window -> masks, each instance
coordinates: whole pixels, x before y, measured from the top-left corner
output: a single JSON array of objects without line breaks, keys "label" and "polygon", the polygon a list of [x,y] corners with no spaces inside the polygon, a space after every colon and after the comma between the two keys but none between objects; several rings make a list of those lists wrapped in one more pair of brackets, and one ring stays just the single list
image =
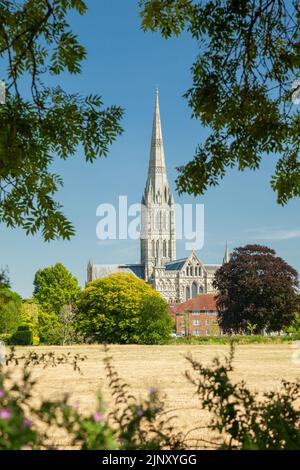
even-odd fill
[{"label": "window", "polygon": [[198,288],[197,290],[197,284],[194,282],[192,285],[192,298],[195,298],[196,297],[198,292],[197,293]]},{"label": "window", "polygon": [[187,285],[186,290],[186,300],[189,300],[190,298],[190,289]]},{"label": "window", "polygon": [[193,335],[195,336],[199,336],[200,335],[200,331],[197,329],[193,331]]},{"label": "window", "polygon": [[210,336],[210,330],[208,329],[206,329],[206,336]]},{"label": "window", "polygon": [[165,239],[163,242],[163,256],[166,257],[167,255],[167,242]]},{"label": "window", "polygon": [[193,310],[192,313],[192,315],[199,315],[200,311],[198,310]]},{"label": "window", "polygon": [[210,320],[208,319],[206,319],[205,322],[206,325],[209,325],[210,324]]},{"label": "window", "polygon": [[193,325],[200,325],[200,320],[196,319],[197,320],[193,320]]},{"label": "window", "polygon": [[155,258],[155,242],[156,241],[152,240],[152,257]]},{"label": "window", "polygon": [[168,211],[165,209],[164,208],[162,212],[163,218],[163,229],[166,230],[168,229]]}]

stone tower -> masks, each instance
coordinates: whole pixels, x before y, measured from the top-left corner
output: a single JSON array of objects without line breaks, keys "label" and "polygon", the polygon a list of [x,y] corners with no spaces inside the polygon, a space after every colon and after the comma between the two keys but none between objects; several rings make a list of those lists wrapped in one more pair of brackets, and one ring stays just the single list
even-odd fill
[{"label": "stone tower", "polygon": [[225,251],[223,259],[223,264],[225,264],[229,262],[230,260],[230,253],[229,253],[227,241],[226,240]]},{"label": "stone tower", "polygon": [[153,268],[162,266],[166,263],[176,259],[175,209],[173,196],[170,189],[167,177],[160,117],[158,91],[156,92],[155,109],[153,123],[148,175],[146,185],[142,199],[141,236],[141,263],[145,268],[145,280],[149,282],[153,273]]}]

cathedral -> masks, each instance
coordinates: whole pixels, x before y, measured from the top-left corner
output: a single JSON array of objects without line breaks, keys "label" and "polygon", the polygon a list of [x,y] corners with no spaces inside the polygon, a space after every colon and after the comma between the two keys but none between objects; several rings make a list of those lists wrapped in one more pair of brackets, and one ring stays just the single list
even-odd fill
[{"label": "cathedral", "polygon": [[[215,272],[221,265],[203,264],[194,250],[186,258],[176,259],[176,232],[174,199],[168,181],[165,160],[160,116],[158,91],[156,95],[147,181],[141,203],[142,207],[140,245],[141,255],[140,264],[94,264],[90,260],[87,269],[87,282],[109,275],[114,272],[130,272],[143,279],[159,292],[170,303],[176,303],[186,301],[202,293],[213,293],[214,289],[212,284]],[[230,257],[226,246],[223,262],[227,262]]]}]

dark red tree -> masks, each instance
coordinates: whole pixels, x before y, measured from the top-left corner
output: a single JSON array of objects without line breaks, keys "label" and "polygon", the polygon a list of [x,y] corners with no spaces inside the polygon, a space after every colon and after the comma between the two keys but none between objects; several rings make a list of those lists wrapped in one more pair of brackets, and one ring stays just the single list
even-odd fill
[{"label": "dark red tree", "polygon": [[258,335],[262,330],[271,331],[280,331],[284,327],[290,325],[299,309],[299,297],[297,292],[298,284],[298,272],[281,258],[276,256],[275,251],[265,246],[257,245],[248,245],[243,247],[236,248],[233,252],[230,261],[221,266],[215,274],[214,287],[218,290],[217,305],[219,313],[219,323],[224,331],[229,332],[241,333],[249,330],[249,322],[257,327],[254,332]]}]

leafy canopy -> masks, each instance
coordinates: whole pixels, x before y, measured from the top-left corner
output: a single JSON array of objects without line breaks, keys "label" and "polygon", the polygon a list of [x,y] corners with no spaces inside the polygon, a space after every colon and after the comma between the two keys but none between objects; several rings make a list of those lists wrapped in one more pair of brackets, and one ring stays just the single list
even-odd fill
[{"label": "leafy canopy", "polygon": [[298,286],[298,273],[282,259],[276,256],[275,251],[267,247],[258,245],[248,245],[234,250],[229,262],[220,267],[215,274],[214,287],[218,290],[217,303],[221,327],[226,331],[244,332],[249,331],[258,335],[264,329],[271,331],[279,331],[291,324],[300,306],[297,290]]},{"label": "leafy canopy", "polygon": [[5,269],[1,268],[0,271],[0,288],[7,287],[5,288],[10,288],[10,280],[8,276],[8,268]]},{"label": "leafy canopy", "polygon": [[177,187],[180,193],[185,192],[195,195],[203,194],[207,188],[218,184],[229,168],[236,167],[240,170],[248,168],[255,170],[259,168],[263,157],[269,154],[276,155],[274,174],[270,184],[277,195],[277,201],[284,205],[289,199],[300,196],[300,109],[297,105],[300,92],[300,60],[300,4],[298,0],[285,1],[281,0],[140,0],[143,30],[160,31],[163,37],[178,36],[186,30],[197,43],[199,53],[192,67],[193,81],[192,87],[185,94],[194,117],[211,131],[205,142],[198,146],[194,159],[178,170]]},{"label": "leafy canopy", "polygon": [[167,312],[167,304],[161,296],[144,281],[131,274],[123,273],[114,273],[105,278],[99,279],[88,284],[87,288],[80,294],[77,304],[77,326],[78,332],[94,341],[110,343],[136,343],[157,344],[165,342],[168,338],[172,327],[172,322]]},{"label": "leafy canopy", "polygon": [[[64,160],[76,153],[79,143],[83,149],[86,161],[92,162],[99,156],[107,156],[110,145],[122,131],[120,124],[123,111],[120,107],[114,106],[104,107],[101,96],[91,94],[87,96],[66,93],[57,83],[61,83],[60,75],[64,73],[79,74],[81,70],[81,63],[86,57],[86,52],[68,23],[67,19],[73,10],[82,15],[86,12],[87,6],[83,0],[0,0],[0,60],[2,64],[0,78],[6,82],[6,104],[0,104],[0,222],[10,227],[22,227],[28,235],[41,231],[44,239],[48,241],[60,237],[68,240],[74,233],[74,228],[62,212],[61,206],[54,198],[55,193],[63,183],[62,178],[50,170],[56,155]],[[46,74],[48,83],[54,84],[47,86],[43,78]]]},{"label": "leafy canopy", "polygon": [[77,280],[61,263],[57,263],[53,266],[38,270],[35,275],[34,282],[34,299],[36,299],[44,311],[51,314],[54,313],[58,315],[62,307],[66,305],[74,302],[81,290]]},{"label": "leafy canopy", "polygon": [[10,334],[14,333],[17,329],[21,322],[21,314],[22,300],[20,296],[16,293],[11,290],[7,287],[0,287],[0,334]]}]

